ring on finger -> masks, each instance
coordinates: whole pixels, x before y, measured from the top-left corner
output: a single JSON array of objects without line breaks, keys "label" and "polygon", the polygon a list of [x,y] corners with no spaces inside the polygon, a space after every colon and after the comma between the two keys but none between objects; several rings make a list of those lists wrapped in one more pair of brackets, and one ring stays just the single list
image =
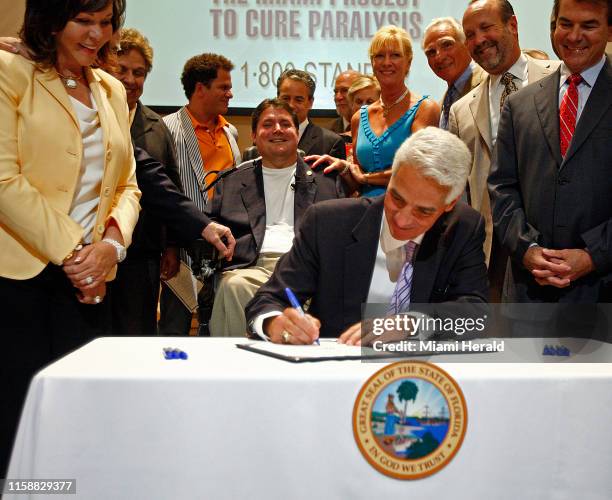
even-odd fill
[{"label": "ring on finger", "polygon": [[291,335],[292,334],[285,330],[284,329],[281,336],[282,336],[283,343],[288,344],[290,341]]},{"label": "ring on finger", "polygon": [[93,298],[94,303],[97,304],[101,303],[103,299],[101,296],[97,295]]},{"label": "ring on finger", "polygon": [[85,281],[87,285],[91,285],[94,281],[94,278],[90,275],[85,278]]}]

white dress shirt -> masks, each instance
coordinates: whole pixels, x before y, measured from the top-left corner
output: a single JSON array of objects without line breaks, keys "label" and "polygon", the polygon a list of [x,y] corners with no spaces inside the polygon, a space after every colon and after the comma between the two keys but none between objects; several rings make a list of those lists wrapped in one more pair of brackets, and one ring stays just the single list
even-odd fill
[{"label": "white dress shirt", "polygon": [[[405,260],[405,246],[408,241],[413,241],[418,245],[423,241],[424,233],[411,240],[396,240],[391,234],[383,211],[375,261],[367,299],[367,303],[378,304],[389,304],[395,289],[396,283]],[[262,314],[253,320],[253,329],[263,340],[270,340],[263,332],[263,321],[270,317],[281,315],[283,311],[277,310]]]},{"label": "white dress shirt", "polygon": [[[497,75],[490,75],[489,82],[489,104],[490,112],[491,134],[493,145],[495,145],[498,129],[500,117],[500,101],[505,86],[501,83],[501,79],[504,73]],[[521,53],[517,60],[507,71],[515,77],[513,80],[519,90],[528,84],[528,61],[525,55]]]},{"label": "white dress shirt", "polygon": [[[577,87],[578,93],[578,104],[576,120],[576,124],[577,124],[593,87],[605,63],[606,56],[604,55],[600,61],[594,65],[580,73],[583,80]],[[572,73],[566,65],[563,62],[560,67],[559,98],[558,104],[560,105],[563,98],[569,86],[567,80]]]},{"label": "white dress shirt", "polygon": [[305,130],[309,123],[309,120],[307,119],[305,120],[299,124],[298,131],[298,142],[300,141]]}]

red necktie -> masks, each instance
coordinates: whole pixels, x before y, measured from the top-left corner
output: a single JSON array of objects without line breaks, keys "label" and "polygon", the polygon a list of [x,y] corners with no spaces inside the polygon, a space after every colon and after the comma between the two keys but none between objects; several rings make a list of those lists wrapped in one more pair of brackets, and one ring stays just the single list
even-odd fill
[{"label": "red necktie", "polygon": [[577,87],[582,80],[581,74],[572,74],[568,79],[569,85],[562,99],[559,110],[560,130],[560,147],[562,156],[565,156],[571,142],[575,130],[578,104],[578,91]]}]

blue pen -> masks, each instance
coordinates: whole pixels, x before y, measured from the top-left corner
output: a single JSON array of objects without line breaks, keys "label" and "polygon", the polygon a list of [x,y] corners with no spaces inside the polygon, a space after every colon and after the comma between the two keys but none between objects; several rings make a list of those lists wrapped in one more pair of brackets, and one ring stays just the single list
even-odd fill
[{"label": "blue pen", "polygon": [[[297,299],[297,298],[291,289],[287,287],[285,290],[286,295],[292,306],[294,308],[298,311],[301,316],[305,316],[304,310]],[[314,340],[314,344],[319,345],[320,345],[319,339]]]}]

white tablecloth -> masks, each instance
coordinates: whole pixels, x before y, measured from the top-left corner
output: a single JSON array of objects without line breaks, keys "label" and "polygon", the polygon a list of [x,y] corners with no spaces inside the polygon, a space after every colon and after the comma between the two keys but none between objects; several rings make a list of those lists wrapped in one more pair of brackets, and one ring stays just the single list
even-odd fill
[{"label": "white tablecloth", "polygon": [[[12,479],[39,478],[75,478],[78,499],[280,499],[437,498],[503,500],[532,499],[611,500],[612,494],[612,365],[604,363],[547,364],[511,363],[439,363],[457,381],[465,394],[468,411],[468,427],[462,447],[447,467],[430,477],[414,481],[400,481],[380,474],[363,459],[353,438],[351,418],[355,398],[366,379],[383,365],[351,361],[293,364],[237,349],[234,344],[244,339],[172,338],[100,338],[41,371],[33,380],[25,404],[8,475]],[[187,361],[162,359],[162,347],[178,347],[190,354]],[[534,340],[512,341],[531,348]]]}]

